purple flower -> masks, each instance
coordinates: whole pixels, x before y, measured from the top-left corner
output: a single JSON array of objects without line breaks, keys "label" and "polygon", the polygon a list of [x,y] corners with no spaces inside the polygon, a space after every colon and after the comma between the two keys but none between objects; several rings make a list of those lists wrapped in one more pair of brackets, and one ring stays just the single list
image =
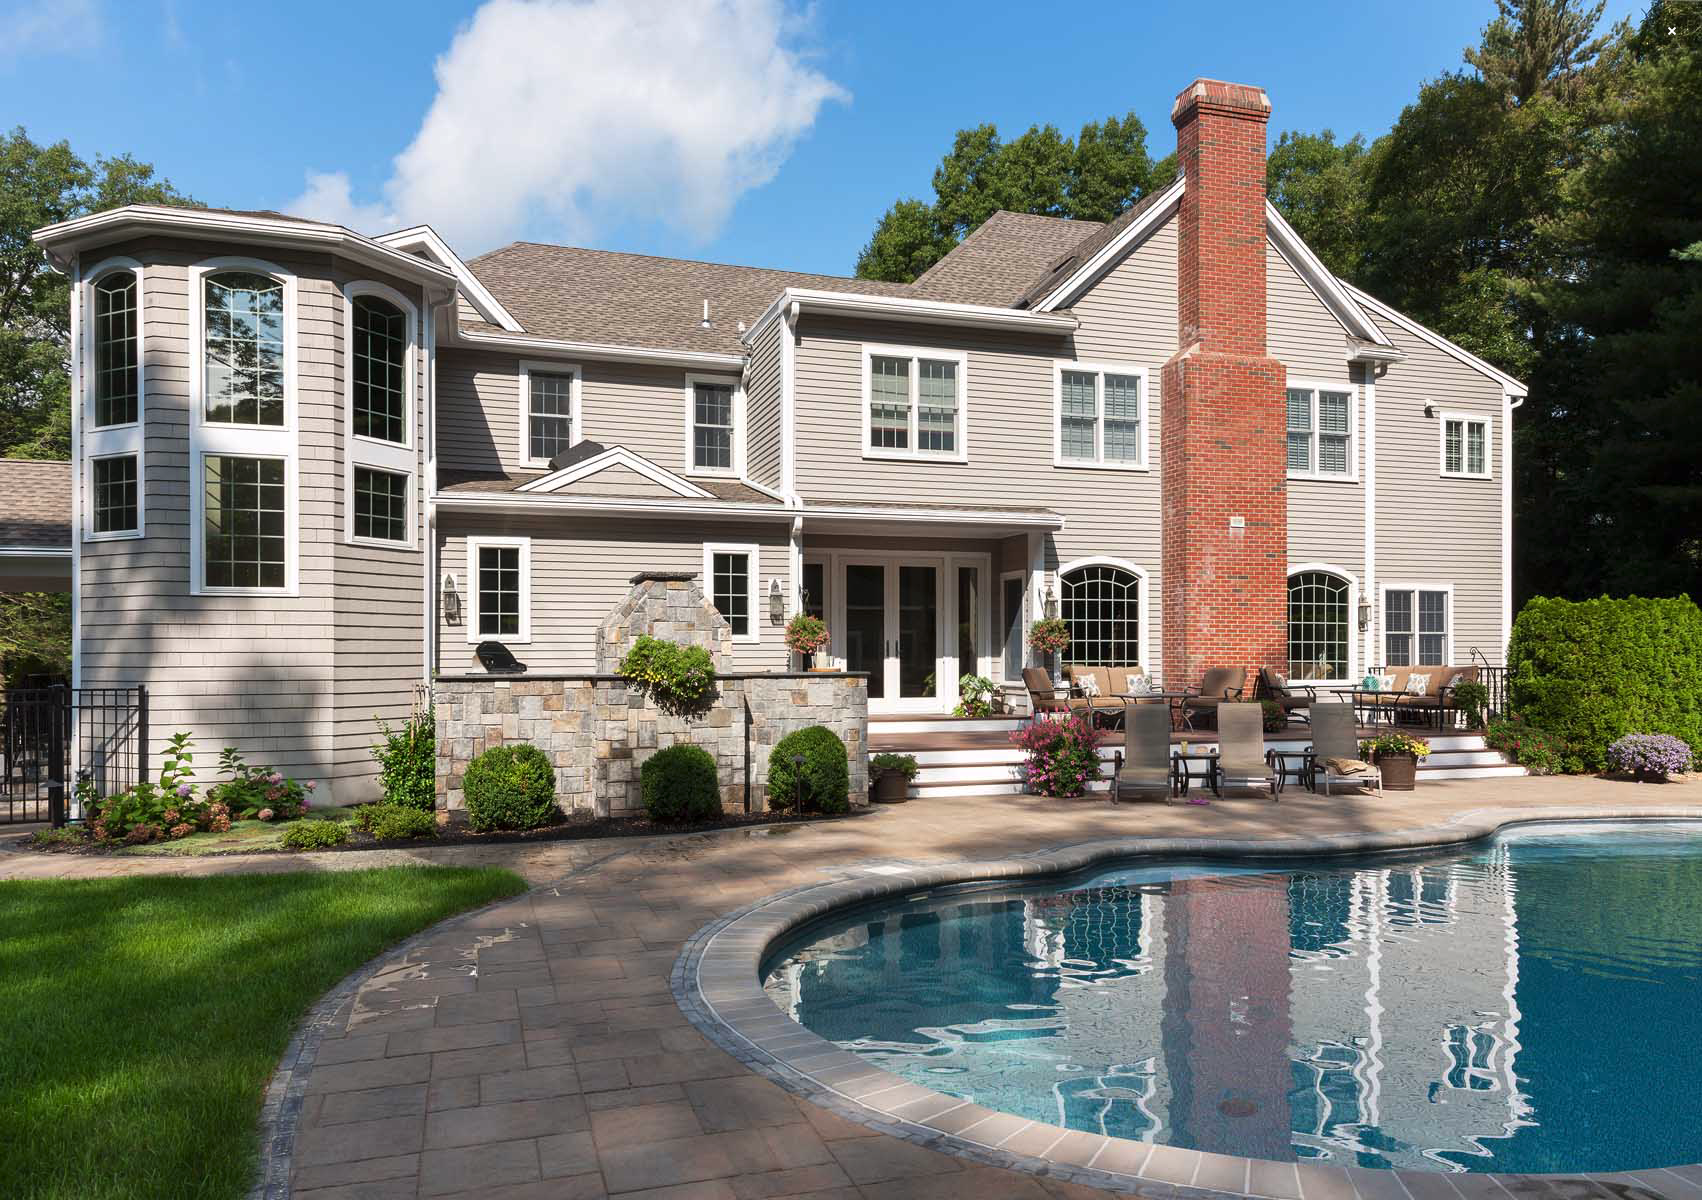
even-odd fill
[{"label": "purple flower", "polygon": [[187,783],[181,783],[176,790],[176,794],[182,798],[190,798],[193,788],[191,784]]},{"label": "purple flower", "polygon": [[1665,734],[1633,734],[1622,737],[1608,746],[1607,753],[1608,764],[1616,770],[1643,775],[1667,775],[1687,772],[1691,769],[1693,757],[1690,746],[1680,738]]}]

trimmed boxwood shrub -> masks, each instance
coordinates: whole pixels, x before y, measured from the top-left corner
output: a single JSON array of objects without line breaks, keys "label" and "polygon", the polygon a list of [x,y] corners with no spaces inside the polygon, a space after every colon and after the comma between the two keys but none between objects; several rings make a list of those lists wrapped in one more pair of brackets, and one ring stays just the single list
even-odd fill
[{"label": "trimmed boxwood shrub", "polygon": [[348,827],[339,820],[302,820],[291,825],[282,833],[281,842],[287,849],[308,850],[343,844],[348,840]]},{"label": "trimmed boxwood shrub", "polygon": [[547,822],[555,814],[554,771],[546,755],[535,746],[523,743],[491,748],[473,759],[466,769],[462,783],[469,823],[476,831],[533,829]]},{"label": "trimmed boxwood shrub", "polygon": [[715,819],[722,815],[716,764],[712,755],[699,746],[682,743],[664,748],[646,760],[641,767],[641,795],[649,819],[662,822],[706,821]]},{"label": "trimmed boxwood shrub", "polygon": [[365,811],[365,819],[362,823],[367,832],[379,840],[395,840],[438,836],[434,813],[402,804],[384,803],[369,806]]},{"label": "trimmed boxwood shrub", "polygon": [[1682,739],[1695,751],[1702,751],[1702,610],[1688,598],[1633,598],[1602,598],[1580,602],[1538,597],[1527,603],[1515,621],[1509,647],[1513,711],[1530,724],[1557,738],[1564,746],[1561,769],[1574,772],[1604,769],[1608,744],[1629,733],[1667,733]]},{"label": "trimmed boxwood shrub", "polygon": [[[770,808],[783,811],[793,808],[802,793],[803,811],[833,814],[849,811],[849,766],[847,748],[838,736],[824,726],[812,726],[785,736],[776,744],[769,758],[767,801]],[[800,755],[803,759],[801,769],[792,761]]]}]

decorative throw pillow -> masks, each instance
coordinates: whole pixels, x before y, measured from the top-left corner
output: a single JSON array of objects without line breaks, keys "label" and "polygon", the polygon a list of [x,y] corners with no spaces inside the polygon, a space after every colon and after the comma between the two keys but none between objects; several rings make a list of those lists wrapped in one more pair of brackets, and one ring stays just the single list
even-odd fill
[{"label": "decorative throw pillow", "polygon": [[1279,692],[1287,692],[1289,685],[1289,677],[1280,671],[1270,670],[1268,674],[1270,684],[1273,690]]},{"label": "decorative throw pillow", "polygon": [[1394,690],[1396,677],[1393,673],[1376,675],[1377,685],[1377,690],[1386,692]]},{"label": "decorative throw pillow", "polygon": [[1128,682],[1128,690],[1130,694],[1142,696],[1150,694],[1151,690],[1151,681],[1143,674],[1130,675]]},{"label": "decorative throw pillow", "polygon": [[1100,693],[1097,681],[1091,674],[1084,674],[1076,680],[1077,684],[1083,696],[1089,698],[1099,697]]},{"label": "decorative throw pillow", "polygon": [[1462,683],[1467,681],[1467,673],[1463,672],[1457,672],[1451,677],[1446,686],[1450,689],[1456,688]]},{"label": "decorative throw pillow", "polygon": [[1415,673],[1409,675],[1407,685],[1407,695],[1424,695],[1428,690],[1431,677],[1430,673]]}]

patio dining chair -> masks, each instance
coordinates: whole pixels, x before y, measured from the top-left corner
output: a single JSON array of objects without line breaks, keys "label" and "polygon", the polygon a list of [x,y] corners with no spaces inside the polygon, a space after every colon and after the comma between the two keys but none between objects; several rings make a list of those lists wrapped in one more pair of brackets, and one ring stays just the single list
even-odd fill
[{"label": "patio dining chair", "polygon": [[1311,774],[1314,791],[1319,778],[1323,779],[1325,796],[1330,795],[1332,784],[1366,787],[1375,785],[1379,797],[1384,792],[1380,772],[1376,765],[1361,760],[1358,742],[1354,706],[1346,703],[1320,703],[1312,712]]},{"label": "patio dining chair", "polygon": [[1059,695],[1061,689],[1055,684],[1047,670],[1041,667],[1025,667],[1022,672],[1023,683],[1029,695],[1031,716],[1052,715],[1067,715],[1086,706],[1086,702]]},{"label": "patio dining chair", "polygon": [[1169,706],[1131,703],[1126,706],[1124,717],[1124,748],[1115,755],[1115,771],[1111,787],[1111,802],[1120,803],[1126,795],[1132,798],[1162,796],[1166,803],[1170,803],[1176,791],[1177,773],[1171,751]]},{"label": "patio dining chair", "polygon": [[1209,668],[1205,671],[1197,694],[1188,696],[1182,703],[1184,723],[1191,730],[1195,716],[1216,713],[1220,705],[1233,701],[1239,701],[1245,689],[1247,671],[1244,667]]},{"label": "patio dining chair", "polygon": [[1215,772],[1216,791],[1221,795],[1224,786],[1264,787],[1269,789],[1274,803],[1278,798],[1281,777],[1272,765],[1264,743],[1262,706],[1256,702],[1226,701],[1217,706],[1219,752]]}]

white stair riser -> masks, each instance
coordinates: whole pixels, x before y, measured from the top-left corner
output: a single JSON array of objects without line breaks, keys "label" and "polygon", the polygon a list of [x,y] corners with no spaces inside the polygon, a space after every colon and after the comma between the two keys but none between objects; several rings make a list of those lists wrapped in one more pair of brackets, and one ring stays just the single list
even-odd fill
[{"label": "white stair riser", "polygon": [[945,733],[1007,733],[1019,729],[1025,722],[1019,718],[964,719],[947,721],[896,717],[870,717],[868,727],[870,736],[877,737],[891,734],[918,735]]}]

